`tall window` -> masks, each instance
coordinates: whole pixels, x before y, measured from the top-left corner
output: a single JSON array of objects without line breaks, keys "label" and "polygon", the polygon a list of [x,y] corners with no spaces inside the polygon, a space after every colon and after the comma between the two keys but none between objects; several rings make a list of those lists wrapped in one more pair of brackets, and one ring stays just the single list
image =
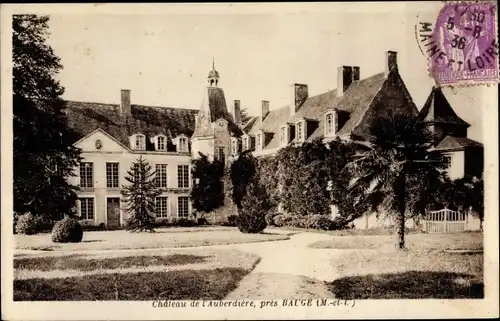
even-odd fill
[{"label": "tall window", "polygon": [[83,188],[92,188],[93,186],[93,163],[89,162],[84,162],[80,163],[80,187]]},{"label": "tall window", "polygon": [[181,218],[187,218],[189,215],[189,197],[181,196],[179,196],[178,199],[178,205],[177,209],[178,217]]},{"label": "tall window", "polygon": [[118,179],[119,179],[118,168],[119,164],[117,163],[106,163],[106,174],[107,188],[118,188],[119,184]]},{"label": "tall window", "polygon": [[155,201],[156,209],[156,217],[161,218],[167,217],[168,215],[168,197],[156,197],[156,203]]},{"label": "tall window", "polygon": [[157,149],[160,150],[166,150],[166,138],[163,136],[158,136],[157,139]]},{"label": "tall window", "polygon": [[296,124],[296,131],[297,141],[303,141],[304,139],[304,123],[302,122],[300,122]]},{"label": "tall window", "polygon": [[286,145],[288,143],[286,135],[287,131],[286,133],[286,127],[281,127],[280,132],[280,139],[281,145]]},{"label": "tall window", "polygon": [[232,155],[236,155],[238,152],[238,140],[236,139],[232,139],[232,143],[231,141],[232,147]]},{"label": "tall window", "polygon": [[327,114],[326,115],[326,135],[331,135],[335,134],[335,130],[334,125],[335,127],[334,120],[334,115],[333,113],[329,113]]},{"label": "tall window", "polygon": [[178,187],[181,188],[189,188],[189,165],[178,165]]},{"label": "tall window", "polygon": [[145,150],[145,136],[140,134],[137,134],[135,137],[135,149],[140,150]]},{"label": "tall window", "polygon": [[92,198],[80,198],[80,218],[84,220],[93,220],[94,218],[94,199]]},{"label": "tall window", "polygon": [[223,147],[219,147],[217,148],[216,159],[222,162],[223,163],[225,163],[225,156],[224,149]]},{"label": "tall window", "polygon": [[249,149],[248,139],[250,138],[247,137],[243,137],[242,143],[242,147],[243,151],[245,151]]},{"label": "tall window", "polygon": [[156,164],[155,170],[156,172],[156,177],[155,175],[156,183],[157,187],[166,188],[167,186],[167,164]]},{"label": "tall window", "polygon": [[257,150],[262,150],[262,133],[258,133],[256,138],[257,142],[256,141]]},{"label": "tall window", "polygon": [[178,151],[181,152],[187,152],[188,148],[187,147],[187,139],[185,138],[179,138],[179,142]]}]

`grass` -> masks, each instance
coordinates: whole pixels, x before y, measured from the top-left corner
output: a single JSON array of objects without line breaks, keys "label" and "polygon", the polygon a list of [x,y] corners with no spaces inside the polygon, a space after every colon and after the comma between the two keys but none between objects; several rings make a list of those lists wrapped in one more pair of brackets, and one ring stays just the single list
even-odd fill
[{"label": "grass", "polygon": [[183,270],[164,272],[154,272],[119,274],[98,274],[75,277],[48,279],[37,278],[22,280],[14,280],[14,301],[95,301],[118,300],[153,300],[157,299],[168,300],[188,300],[210,299],[215,300],[222,299],[237,287],[238,283],[249,271],[241,268],[220,268],[211,270]]},{"label": "grass", "polygon": [[79,255],[61,256],[35,257],[14,258],[14,269],[20,269],[45,271],[62,270],[93,271],[103,269],[114,269],[153,266],[168,266],[201,263],[205,262],[205,257],[201,256],[182,254],[174,254],[163,256],[156,255],[146,256],[131,256],[107,258],[88,258]]},{"label": "grass", "polygon": [[[405,236],[406,245],[409,249],[442,250],[483,250],[483,233],[464,233],[432,234],[420,233],[418,234],[410,234]],[[321,249],[375,249],[392,248],[397,243],[393,235],[349,235],[347,236],[332,237],[332,239],[327,241],[321,241],[311,244],[309,247]]]},{"label": "grass", "polygon": [[318,248],[357,249],[353,251],[341,251],[332,264],[340,277],[333,282],[329,283],[328,287],[335,297],[342,299],[418,299],[475,298],[484,298],[483,272],[484,268],[484,257],[482,251],[482,233],[458,233],[456,234],[416,234],[407,236],[408,249],[404,251],[398,251],[394,249],[394,241],[390,237],[376,236],[337,237],[331,241],[313,244]]},{"label": "grass", "polygon": [[127,231],[120,230],[114,231],[104,231],[84,232],[82,243],[58,244],[52,242],[50,234],[24,235],[15,235],[15,243],[17,249],[48,251],[69,251],[92,250],[113,250],[136,249],[171,248],[192,247],[199,246],[222,245],[237,243],[244,243],[283,240],[288,239],[289,235],[264,233],[258,234],[245,234],[238,231],[237,228],[219,227],[213,227],[209,229],[205,228],[158,228],[156,233],[131,233]]}]

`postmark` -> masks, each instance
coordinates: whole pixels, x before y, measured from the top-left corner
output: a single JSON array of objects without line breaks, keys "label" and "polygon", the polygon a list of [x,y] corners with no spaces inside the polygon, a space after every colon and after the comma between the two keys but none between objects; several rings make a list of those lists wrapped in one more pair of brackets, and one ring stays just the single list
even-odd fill
[{"label": "postmark", "polygon": [[440,11],[435,22],[427,21],[418,21],[416,28],[416,34],[420,49],[428,59],[429,75],[435,80],[436,84],[445,86],[495,83],[499,82],[499,63],[497,35],[496,4],[491,2],[475,3],[446,3]]}]

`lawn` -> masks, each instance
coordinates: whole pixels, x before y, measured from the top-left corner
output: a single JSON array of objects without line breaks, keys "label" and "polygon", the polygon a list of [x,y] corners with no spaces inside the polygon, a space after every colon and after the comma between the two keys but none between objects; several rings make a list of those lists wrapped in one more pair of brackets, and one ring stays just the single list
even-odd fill
[{"label": "lawn", "polygon": [[90,231],[84,232],[83,241],[79,243],[61,244],[52,242],[51,238],[51,234],[47,233],[32,235],[15,235],[15,243],[17,249],[52,251],[109,250],[168,248],[174,248],[230,244],[284,240],[290,237],[284,233],[278,233],[246,234],[239,232],[237,228],[231,227],[213,227],[209,228],[158,228],[155,233],[132,233],[124,230],[108,231]]},{"label": "lawn", "polygon": [[242,278],[250,272],[260,260],[258,256],[235,250],[170,249],[172,250],[152,250],[147,256],[142,251],[134,252],[118,251],[107,253],[81,255],[65,254],[51,255],[49,251],[31,255],[19,255],[14,258],[14,299],[19,301],[110,300],[143,300],[164,299],[175,300],[208,299],[222,299],[237,287]]},{"label": "lawn", "polygon": [[327,285],[335,297],[342,299],[423,299],[484,298],[483,271],[484,257],[482,251],[482,243],[483,237],[481,233],[458,233],[456,234],[411,234],[406,237],[408,249],[404,251],[394,250],[394,238],[387,236],[351,236],[335,237],[330,241],[316,243],[311,246],[315,248],[343,249],[331,264],[340,277]]}]

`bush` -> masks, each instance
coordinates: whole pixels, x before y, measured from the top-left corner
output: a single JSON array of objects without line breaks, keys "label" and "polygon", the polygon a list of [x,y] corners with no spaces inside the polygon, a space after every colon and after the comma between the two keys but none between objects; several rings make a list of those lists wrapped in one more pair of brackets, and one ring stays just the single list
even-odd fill
[{"label": "bush", "polygon": [[17,219],[15,230],[17,234],[23,234],[30,235],[35,234],[39,231],[40,219],[40,218],[30,213],[25,213],[27,214],[20,215]]},{"label": "bush", "polygon": [[197,225],[208,225],[208,221],[205,217],[201,217],[197,219]]},{"label": "bush", "polygon": [[228,216],[227,217],[227,225],[230,226],[237,226],[237,223],[238,215],[230,215]]},{"label": "bush", "polygon": [[331,219],[324,215],[313,215],[310,220],[309,224],[310,228],[322,230],[333,230],[334,228],[334,223]]},{"label": "bush", "polygon": [[74,218],[67,216],[55,224],[52,231],[52,241],[59,243],[76,243],[81,241],[83,237],[83,231],[82,227],[78,221]]},{"label": "bush", "polygon": [[266,222],[268,226],[275,226],[274,219],[278,214],[276,211],[272,210],[273,211],[268,212],[265,217]]},{"label": "bush", "polygon": [[176,223],[175,225],[181,227],[190,227],[198,225],[196,221],[185,218],[179,218]]},{"label": "bush", "polygon": [[273,222],[274,220],[274,225],[278,227],[289,226],[289,225],[293,218],[290,215],[286,214],[279,214],[275,216],[274,217]]},{"label": "bush", "polygon": [[242,207],[237,220],[237,225],[239,230],[244,233],[260,233],[267,227],[266,218],[266,214],[270,207],[268,195],[263,187],[256,178],[247,187],[247,193],[243,198],[241,203]]}]

